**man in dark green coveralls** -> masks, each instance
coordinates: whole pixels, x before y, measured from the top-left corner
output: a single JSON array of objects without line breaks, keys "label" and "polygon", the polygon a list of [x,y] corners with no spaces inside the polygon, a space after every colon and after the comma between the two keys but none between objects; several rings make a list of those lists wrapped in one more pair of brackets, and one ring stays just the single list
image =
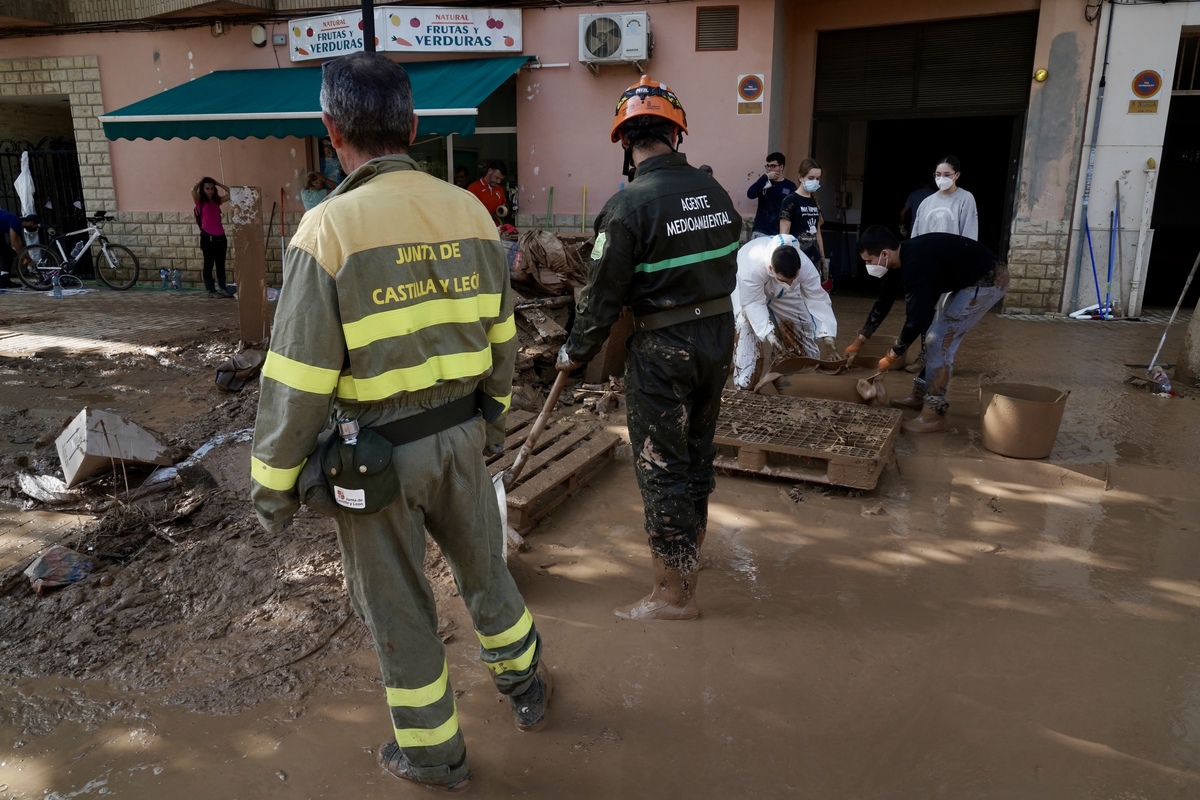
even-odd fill
[{"label": "man in dark green coveralls", "polygon": [[714,433],[722,393],[732,361],[734,325],[730,296],[735,286],[741,219],[728,195],[712,177],[690,165],[677,149],[687,131],[686,116],[675,94],[645,76],[619,99],[611,139],[622,144],[637,174],[630,184],[607,202],[596,220],[588,283],[580,298],[572,331],[558,357],[557,369],[570,372],[596,354],[626,304],[635,314],[634,332],[627,342],[626,377],[627,416],[637,479],[643,498],[655,577],[650,595],[614,611],[618,617],[637,619],[693,619],[700,613],[695,601],[700,546],[706,530],[708,497],[714,488]]}]

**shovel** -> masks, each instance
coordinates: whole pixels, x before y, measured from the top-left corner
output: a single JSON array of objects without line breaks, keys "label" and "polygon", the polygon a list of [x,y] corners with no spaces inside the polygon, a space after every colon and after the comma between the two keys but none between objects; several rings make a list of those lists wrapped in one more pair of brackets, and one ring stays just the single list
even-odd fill
[{"label": "shovel", "polygon": [[560,397],[569,373],[560,371],[557,376],[541,412],[535,421],[525,441],[520,448],[512,465],[506,470],[502,470],[493,476],[493,482],[499,505],[502,523],[506,533],[505,546],[505,557],[507,553],[507,545],[510,541],[518,550],[524,549],[524,540],[518,533],[507,525],[507,510],[506,491],[512,488],[528,460],[537,441],[547,424],[550,416]]},{"label": "shovel", "polygon": [[886,402],[886,389],[881,381],[885,371],[880,371],[867,378],[859,379],[856,383],[856,391],[861,398],[866,401],[876,400],[880,404]]}]

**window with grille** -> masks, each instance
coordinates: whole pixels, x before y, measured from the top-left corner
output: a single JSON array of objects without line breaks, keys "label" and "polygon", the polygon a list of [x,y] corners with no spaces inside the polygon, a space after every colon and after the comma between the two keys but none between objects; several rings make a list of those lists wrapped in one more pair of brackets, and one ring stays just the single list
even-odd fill
[{"label": "window with grille", "polygon": [[1172,88],[1173,92],[1200,93],[1200,33],[1184,34],[1180,41],[1176,67]]},{"label": "window with grille", "polygon": [[697,7],[696,51],[736,50],[738,46],[739,7],[735,6]]}]

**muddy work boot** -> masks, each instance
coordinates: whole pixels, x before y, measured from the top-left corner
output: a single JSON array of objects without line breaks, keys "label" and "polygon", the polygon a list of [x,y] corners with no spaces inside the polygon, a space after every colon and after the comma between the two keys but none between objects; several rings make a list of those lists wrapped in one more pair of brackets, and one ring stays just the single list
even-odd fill
[{"label": "muddy work boot", "polygon": [[904,370],[911,374],[915,374],[920,373],[925,364],[926,358],[926,346],[923,339],[919,355],[911,362],[905,365]]},{"label": "muddy work boot", "polygon": [[655,572],[655,582],[650,594],[633,604],[614,609],[614,613],[618,618],[640,620],[689,620],[699,616],[699,609],[695,602],[695,591],[699,573],[694,567],[686,571],[669,568],[664,558],[656,554],[653,558]]},{"label": "muddy work boot", "polygon": [[928,405],[924,405],[920,415],[914,419],[902,422],[902,429],[906,432],[916,434],[923,434],[944,431],[946,427],[944,412],[940,412]]},{"label": "muddy work boot", "polygon": [[456,782],[451,784],[444,784],[432,783],[420,780],[412,771],[412,767],[395,741],[391,740],[382,744],[378,752],[377,761],[384,770],[398,778],[433,790],[451,793],[458,793],[466,791],[472,782],[470,774]]},{"label": "muddy work boot", "polygon": [[919,411],[924,407],[924,390],[922,387],[914,386],[911,396],[896,398],[890,401],[890,406],[897,408]]},{"label": "muddy work boot", "polygon": [[548,707],[553,693],[553,681],[544,663],[540,661],[532,682],[524,692],[518,695],[509,696],[509,702],[513,712],[517,728],[526,732],[538,731],[546,724]]}]

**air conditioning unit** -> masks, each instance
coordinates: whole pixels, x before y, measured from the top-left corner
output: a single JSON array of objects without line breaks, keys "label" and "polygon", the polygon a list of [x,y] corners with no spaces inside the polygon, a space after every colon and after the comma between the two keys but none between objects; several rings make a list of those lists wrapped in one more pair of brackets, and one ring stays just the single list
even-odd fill
[{"label": "air conditioning unit", "polygon": [[625,13],[583,14],[579,15],[579,61],[589,65],[617,64],[643,61],[651,56],[652,40],[649,28],[649,15],[645,12],[629,12]]}]

